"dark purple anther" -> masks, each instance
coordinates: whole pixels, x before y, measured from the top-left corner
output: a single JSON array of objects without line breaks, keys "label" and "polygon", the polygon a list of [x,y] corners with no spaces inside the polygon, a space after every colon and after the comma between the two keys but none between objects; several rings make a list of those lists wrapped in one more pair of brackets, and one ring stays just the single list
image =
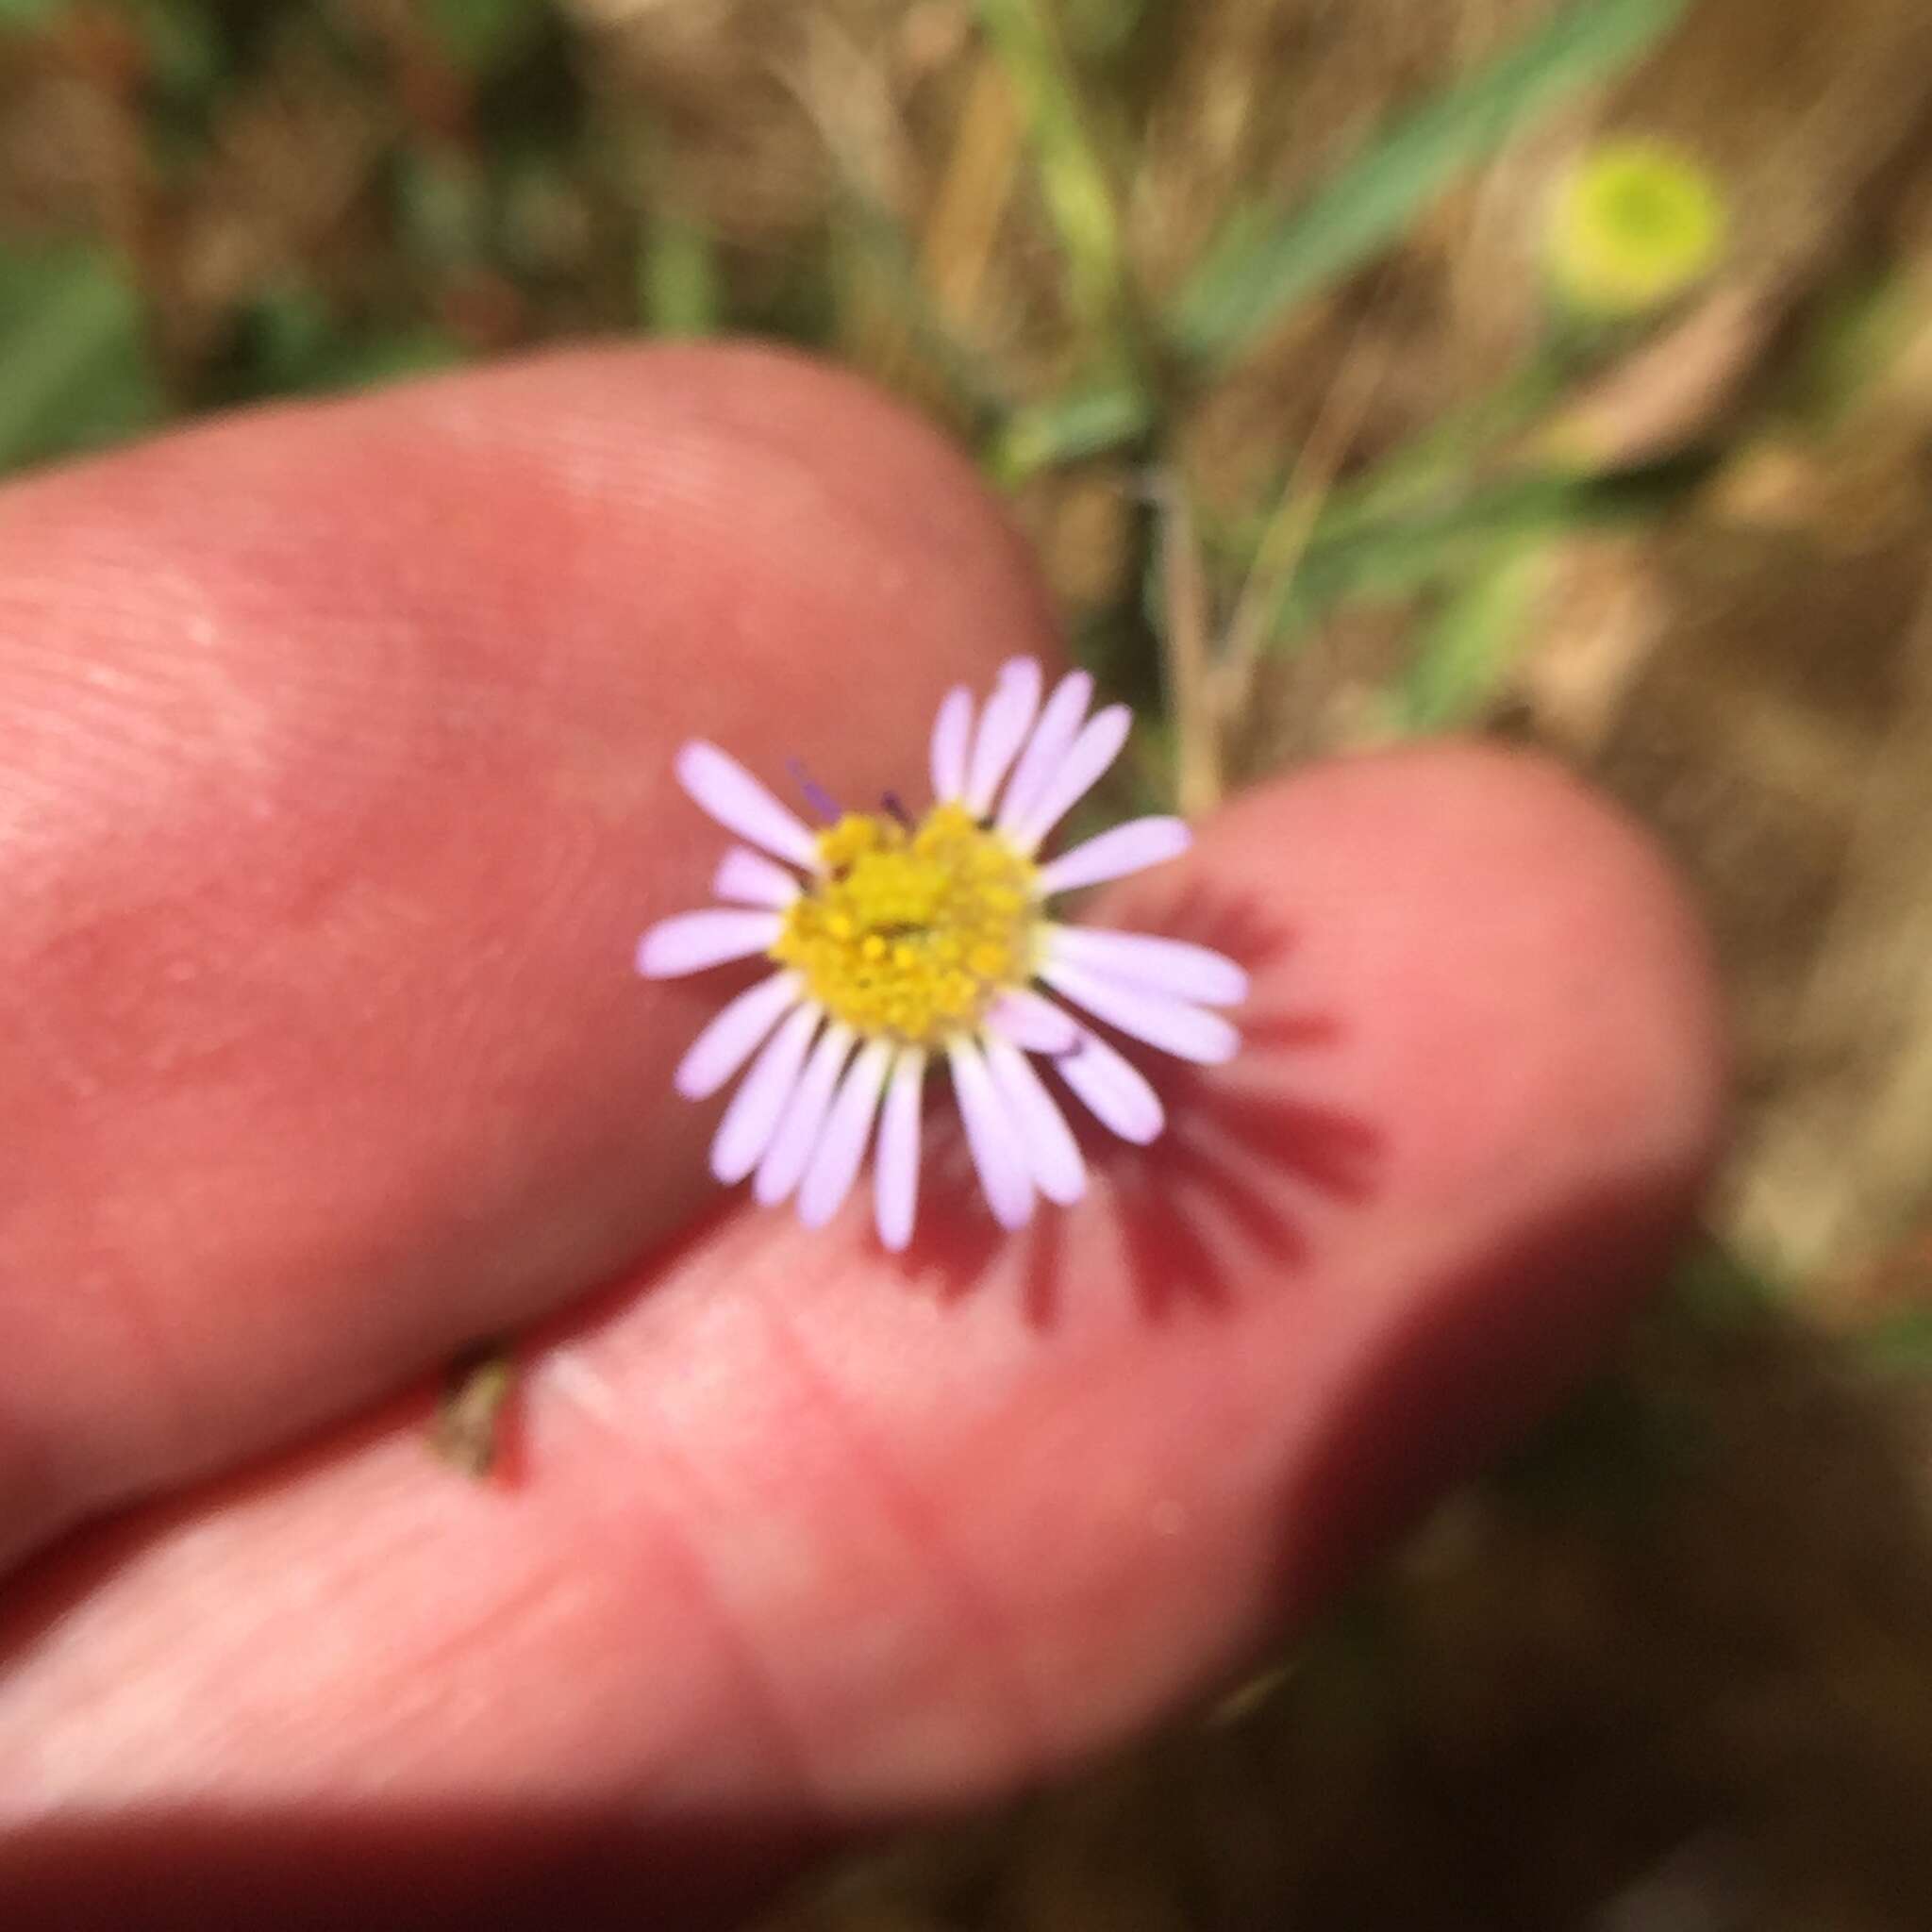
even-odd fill
[{"label": "dark purple anther", "polygon": [[903,802],[895,791],[888,791],[883,795],[882,803],[884,809],[905,828],[909,831],[913,828],[913,821]]},{"label": "dark purple anther", "polygon": [[836,801],[811,777],[801,760],[794,758],[788,760],[788,769],[809,807],[828,824],[836,824],[844,815]]}]

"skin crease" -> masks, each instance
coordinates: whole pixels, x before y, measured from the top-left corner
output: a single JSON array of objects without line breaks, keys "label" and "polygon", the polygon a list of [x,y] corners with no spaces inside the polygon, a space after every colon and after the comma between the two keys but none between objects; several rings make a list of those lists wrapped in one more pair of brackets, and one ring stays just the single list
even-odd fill
[{"label": "skin crease", "polygon": [[[702,1178],[716,1112],[672,1097],[670,1067],[741,974],[646,987],[627,960],[650,920],[699,902],[724,843],[669,780],[675,745],[702,732],[783,788],[790,756],[844,798],[923,797],[925,729],[944,688],[1053,643],[1022,548],[943,443],[853,381],[764,351],[585,352],[325,408],[261,414],[18,487],[0,502],[0,857],[9,879],[0,1088],[14,1130],[0,1217],[0,1507],[17,1571],[0,1593],[0,1911],[8,1923],[308,1922],[633,1924],[726,1911],[814,1842],[1012,1788],[1133,1731],[1309,1611],[1379,1536],[1546,1407],[1613,1332],[1690,1213],[1722,1127],[1720,1034],[1703,944],[1665,869],[1617,817],[1534,760],[1450,746],[1331,765],[1257,790],[1217,819],[1187,859],[1100,895],[1091,916],[1223,945],[1255,970],[1244,1055],[1213,1074],[1157,1065],[1172,1131],[1146,1152],[1092,1140],[1090,1198],[999,1241],[936,1124],[920,1236],[903,1261],[877,1251],[861,1199],[816,1237]],[[471,1487],[424,1451],[425,1373],[466,1338],[549,1318],[527,1341],[511,1480]]]}]

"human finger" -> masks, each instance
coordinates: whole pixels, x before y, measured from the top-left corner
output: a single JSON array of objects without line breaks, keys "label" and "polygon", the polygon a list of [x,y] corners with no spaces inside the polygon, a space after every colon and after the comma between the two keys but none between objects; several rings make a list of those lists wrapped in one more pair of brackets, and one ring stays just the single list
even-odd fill
[{"label": "human finger", "polygon": [[237,1887],[424,1924],[469,1908],[503,1924],[621,1924],[732,1896],[813,1839],[948,1807],[1066,1765],[1223,1675],[1283,1620],[1305,1617],[1380,1535],[1521,1426],[1574,1377],[1647,1285],[1690,1210],[1721,1128],[1722,1055],[1704,950],[1666,873],[1627,828],[1543,765],[1452,748],[1334,765],[1260,791],[1208,827],[1188,859],[1114,894],[1101,916],[1232,949],[1255,970],[1239,1059],[1166,1084],[1169,1132],[1144,1151],[1093,1143],[1088,1197],[1016,1240],[999,1236],[941,1152],[921,1238],[903,1259],[880,1253],[860,1203],[821,1233],[735,1205],[530,1347],[519,1484],[499,1491],[458,1484],[424,1453],[421,1405],[98,1538],[44,1565],[12,1613],[0,1724],[16,1902],[233,1902]]},{"label": "human finger", "polygon": [[675,743],[702,728],[776,778],[796,757],[873,791],[917,776],[932,693],[1014,651],[1050,649],[1048,616],[1018,541],[942,440],[853,379],[768,351],[695,349],[577,353],[332,406],[265,411],[12,489],[0,502],[0,856],[8,912],[0,933],[0,1092],[9,1130],[0,1224],[0,1562],[78,1516],[218,1468],[367,1400],[438,1356],[585,1291],[677,1223],[704,1163],[667,1081],[703,992],[643,995],[630,970],[637,935],[653,918],[705,898],[712,835],[670,775]]}]

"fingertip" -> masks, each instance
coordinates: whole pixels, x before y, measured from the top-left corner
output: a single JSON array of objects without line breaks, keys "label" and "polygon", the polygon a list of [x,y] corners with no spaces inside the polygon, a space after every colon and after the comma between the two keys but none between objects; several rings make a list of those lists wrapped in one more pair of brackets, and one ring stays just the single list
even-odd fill
[{"label": "fingertip", "polygon": [[[1303,1614],[1416,1509],[1525,1429],[1582,1376],[1659,1284],[1672,1254],[1689,1230],[1724,1146],[1729,1086],[1723,1000],[1708,941],[1680,876],[1642,828],[1549,758],[1453,742],[1338,762],[1245,800],[1201,842],[1204,862],[1224,878],[1246,877],[1292,912],[1292,940],[1257,976],[1260,1007],[1338,1015],[1323,1085],[1375,1132],[1374,1180],[1351,1233],[1376,1259],[1324,1308],[1317,1395],[1302,1406],[1275,1579],[1281,1603]],[[1263,1051],[1265,1078],[1296,1087],[1323,1058]]]},{"label": "fingertip", "polygon": [[1263,969],[1245,1012],[1290,998],[1344,1014],[1354,1064],[1401,1102],[1385,1106],[1393,1154],[1413,1153],[1415,1181],[1445,1195],[1469,1189],[1479,1162],[1501,1183],[1511,1170],[1546,1176],[1560,1153],[1582,1174],[1634,1165],[1701,1181],[1721,1148],[1729,1085],[1723,1005],[1709,943],[1682,882],[1652,837],[1554,761],[1534,754],[1451,742],[1338,761],[1250,795],[1217,823],[1192,862],[1226,896],[1252,895],[1281,906],[1288,928],[1277,964]]}]

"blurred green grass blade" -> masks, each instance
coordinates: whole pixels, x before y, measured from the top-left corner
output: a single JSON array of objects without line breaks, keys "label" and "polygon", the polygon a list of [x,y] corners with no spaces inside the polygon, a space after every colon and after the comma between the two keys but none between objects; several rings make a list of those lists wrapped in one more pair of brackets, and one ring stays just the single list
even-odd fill
[{"label": "blurred green grass blade", "polygon": [[1859,1360],[1884,1373],[1914,1375],[1932,1374],[1932,1308],[1918,1307],[1892,1313],[1854,1336],[1852,1345]]},{"label": "blurred green grass blade", "polygon": [[1236,218],[1179,298],[1167,324],[1174,347],[1196,359],[1217,362],[1237,354],[1294,304],[1357,268],[1395,239],[1415,215],[1458,174],[1498,148],[1522,123],[1585,85],[1604,79],[1640,58],[1682,14],[1688,0],[1573,0],[1540,29],[1460,83],[1389,127],[1294,214],[1250,210]]},{"label": "blurred green grass blade", "polygon": [[51,20],[69,4],[69,0],[0,0],[0,30],[31,27]]},{"label": "blurred green grass blade", "polygon": [[1113,325],[1121,319],[1123,250],[1112,189],[1091,143],[1072,76],[1039,0],[980,0],[980,13],[989,38],[1022,100],[1045,199],[1065,256],[1071,294],[1075,307],[1091,321]]},{"label": "blurred green grass blade", "polygon": [[91,245],[0,252],[0,470],[127,437],[159,419],[166,409],[163,393],[151,362],[138,296],[114,256]]},{"label": "blurred green grass blade", "polygon": [[448,370],[468,359],[463,342],[448,329],[427,320],[398,320],[385,325],[347,322],[313,284],[295,276],[267,288],[242,317],[225,400],[237,401],[289,394],[317,394],[365,389]]},{"label": "blurred green grass blade", "polygon": [[461,342],[448,331],[433,324],[424,323],[383,332],[350,341],[317,374],[320,385],[330,390],[362,390],[440,374],[462,365],[469,358]]},{"label": "blurred green grass blade", "polygon": [[222,83],[229,56],[211,0],[121,0],[124,8],[137,22],[149,67],[145,81],[155,114],[163,111],[162,102],[206,102]]},{"label": "blurred green grass blade", "polygon": [[941,313],[923,276],[914,242],[895,213],[854,187],[849,190],[841,209],[844,219],[839,233],[856,246],[891,291],[902,323],[917,346],[980,425],[997,420],[1012,404],[995,371],[977,350],[959,338]]},{"label": "blurred green grass blade", "polygon": [[1725,1331],[1754,1324],[1769,1313],[1789,1309],[1793,1300],[1793,1285],[1709,1234],[1702,1235],[1678,1260],[1668,1282],[1672,1307],[1700,1328]]},{"label": "blurred green grass blade", "polygon": [[547,0],[428,0],[427,12],[431,26],[447,51],[470,72],[480,74],[499,69],[515,58],[543,29],[550,8]]},{"label": "blurred green grass blade", "polygon": [[1398,601],[1466,577],[1501,545],[1574,528],[1622,523],[1656,514],[1677,494],[1674,478],[1641,475],[1607,479],[1564,475],[1533,475],[1506,477],[1461,498],[1386,516],[1350,514],[1319,524],[1274,615],[1274,636],[1297,632],[1343,600]]},{"label": "blurred green grass blade", "polygon": [[1407,674],[1395,694],[1396,721],[1404,731],[1413,733],[1446,731],[1471,724],[1493,697],[1525,632],[1546,576],[1547,555],[1541,543],[1509,542],[1452,591],[1422,630]]},{"label": "blurred green grass blade", "polygon": [[1146,433],[1153,422],[1152,405],[1143,391],[1129,382],[1113,381],[1074,389],[1067,394],[1016,412],[1004,426],[991,451],[990,465],[996,477],[1007,486],[1014,485],[1048,467],[1098,456],[1133,442]]},{"label": "blurred green grass blade", "polygon": [[712,236],[703,225],[679,213],[665,212],[652,222],[641,246],[638,267],[640,317],[649,333],[662,337],[701,338],[718,333],[723,308],[723,291]]},{"label": "blurred green grass blade", "polygon": [[1072,52],[1081,62],[1116,60],[1131,47],[1135,37],[1146,25],[1155,0],[1055,0],[1062,35]]}]

